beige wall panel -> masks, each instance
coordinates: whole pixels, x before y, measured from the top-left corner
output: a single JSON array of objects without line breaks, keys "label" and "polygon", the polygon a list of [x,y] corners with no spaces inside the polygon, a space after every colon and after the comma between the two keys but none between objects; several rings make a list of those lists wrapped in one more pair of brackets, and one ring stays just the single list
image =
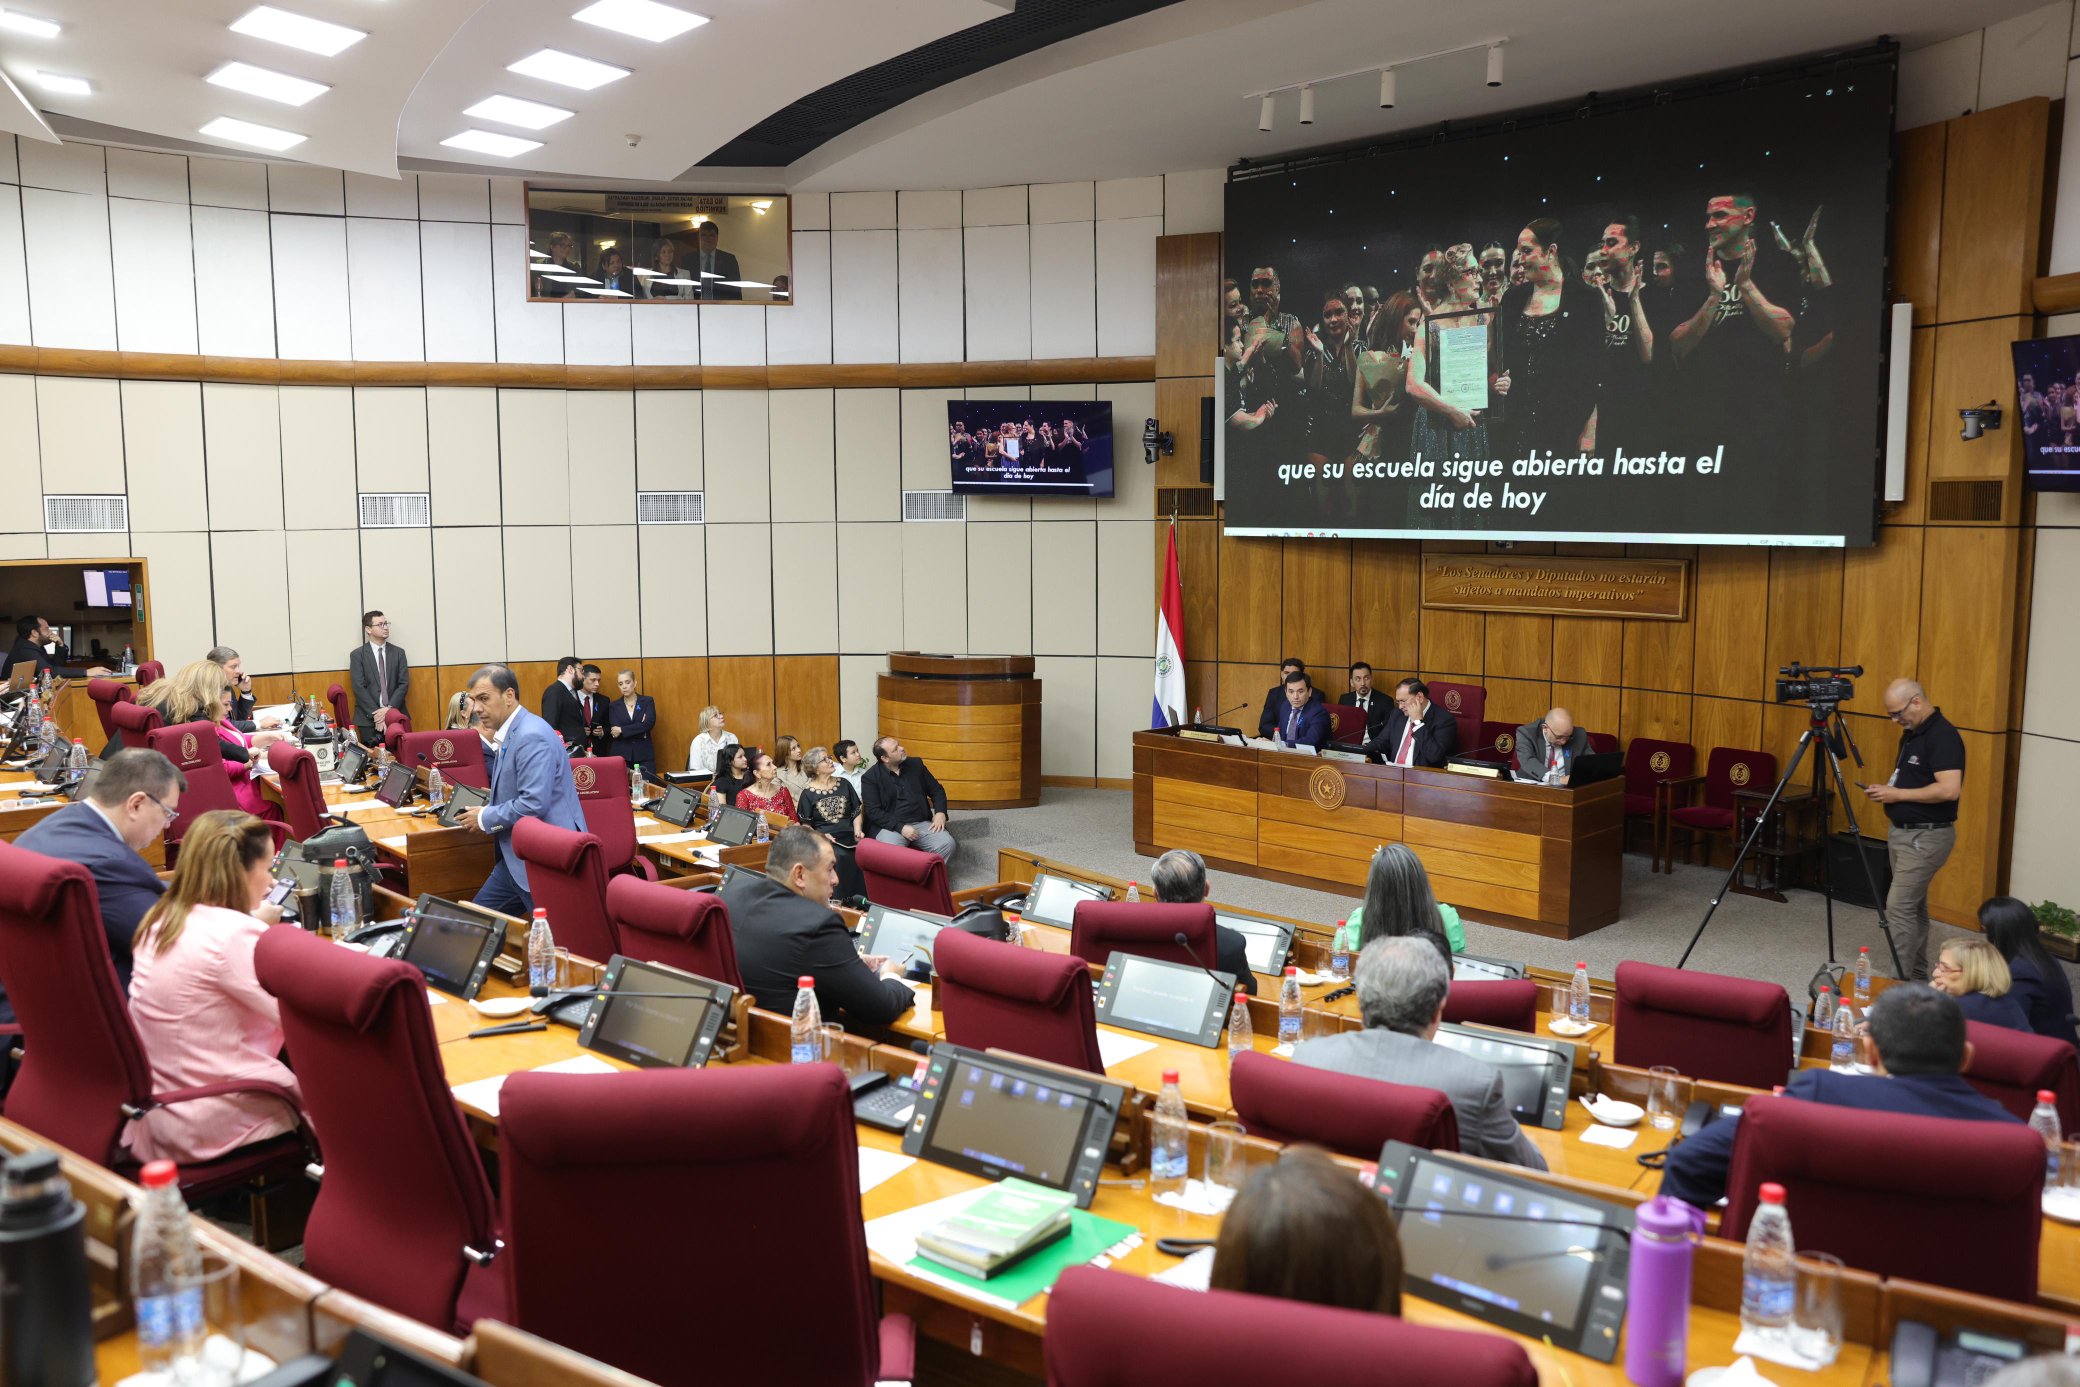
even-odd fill
[{"label": "beige wall panel", "polygon": [[110,380],[39,377],[36,383],[38,406],[36,415],[43,469],[43,491],[48,494],[121,495],[125,489],[123,442],[118,383]]},{"label": "beige wall panel", "polygon": [[122,421],[132,530],[195,531],[207,527],[208,513],[202,439],[201,387],[195,382],[126,381],[121,384]]},{"label": "beige wall panel", "polygon": [[639,491],[702,490],[703,484],[702,394],[698,391],[646,391],[635,392],[636,486]]},{"label": "beige wall panel", "polygon": [[773,652],[772,529],[765,524],[712,524],[705,526],[707,557],[709,655],[765,655]]},{"label": "beige wall panel", "polygon": [[39,495],[42,491],[37,405],[37,379],[26,375],[0,375],[0,494],[17,497]]},{"label": "beige wall panel", "polygon": [[[951,485],[951,464],[949,450],[949,423],[945,407],[946,401],[963,397],[959,390],[902,390],[901,411],[901,477],[903,490],[948,490]],[[1006,397],[1016,392],[1000,391],[998,397]]]},{"label": "beige wall panel", "polygon": [[[2046,738],[2076,739],[2080,725],[2080,640],[2074,640],[2073,594],[2080,591],[2080,529],[2038,529],[2035,539],[2034,590],[2022,730]],[[2027,789],[2033,772],[2026,755],[2020,788]],[[2018,841],[2021,834],[2022,814],[2018,808]]]},{"label": "beige wall panel", "polygon": [[362,492],[420,492],[429,490],[426,391],[422,388],[358,388],[354,392],[358,490]]},{"label": "beige wall panel", "polygon": [[835,391],[834,418],[837,513],[848,520],[900,520],[902,479],[901,456],[901,392],[894,389],[847,389]]},{"label": "beige wall panel", "polygon": [[[966,582],[968,605],[968,650],[978,654],[1030,654],[1036,590],[1031,578],[1032,525],[1022,522],[968,523]],[[1040,596],[1041,603],[1052,600],[1051,592]]]},{"label": "beige wall panel", "polygon": [[772,587],[774,618],[774,651],[780,654],[825,654],[839,649],[837,525],[833,522],[775,523],[772,527]]},{"label": "beige wall panel", "polygon": [[[410,529],[360,531],[362,564],[361,610],[382,609],[391,622],[391,639],[405,650],[414,667],[430,666],[443,660],[457,662],[437,638],[433,530]],[[482,587],[459,595],[472,605],[466,609],[473,620],[495,639],[499,584],[496,567],[482,575]],[[360,635],[358,628],[342,632],[338,658],[342,662]]]},{"label": "beige wall panel", "polygon": [[638,526],[640,636],[642,654],[647,658],[701,657],[707,653],[706,576],[706,534],[702,525]]},{"label": "beige wall panel", "polygon": [[961,579],[966,570],[965,525],[952,522],[903,523],[900,532],[902,551],[902,600],[905,638],[911,649],[963,655],[967,651],[967,593]]},{"label": "beige wall panel", "polygon": [[506,525],[561,524],[569,519],[569,470],[565,392],[549,390],[500,390],[499,395],[500,484],[503,501],[502,517]]},{"label": "beige wall panel", "polygon": [[0,559],[43,559],[48,555],[46,535],[39,534],[0,534]]},{"label": "beige wall panel", "polygon": [[[215,643],[238,649],[249,669],[256,674],[288,672],[293,669],[290,630],[290,599],[283,532],[278,530],[258,532],[213,532],[210,537],[214,578],[216,619]],[[168,668],[201,652],[169,651]]]},{"label": "beige wall panel", "polygon": [[1146,659],[1102,658],[1097,660],[1096,774],[1101,778],[1124,779],[1132,776],[1132,738],[1135,731],[1145,729],[1149,722],[1151,698],[1152,662]]},{"label": "beige wall panel", "polygon": [[878,676],[887,671],[884,655],[840,655],[839,668],[841,736],[859,743],[867,764],[872,764],[871,744],[879,735],[878,699]]},{"label": "beige wall panel", "polygon": [[1096,728],[1097,724],[1097,661],[1094,657],[1040,656],[1035,661],[1035,673],[1042,683],[1042,774],[1057,776],[1089,777],[1097,774]]},{"label": "beige wall panel", "polygon": [[772,514],[775,521],[833,521],[837,518],[833,390],[777,390],[768,393]]},{"label": "beige wall panel", "polygon": [[[287,543],[287,603],[290,664],[283,668],[289,672],[343,668],[361,633],[361,552],[358,533],[350,528],[297,532]],[[413,648],[400,639],[409,659]]]},{"label": "beige wall panel", "polygon": [[765,392],[727,390],[706,392],[702,403],[706,517],[710,523],[765,522],[771,518],[768,407]]},{"label": "beige wall panel", "polygon": [[[570,544],[576,650],[590,660],[619,659],[642,653],[640,607],[626,599],[639,588],[637,526],[573,526]],[[611,692],[612,678],[610,673],[604,685]]]},{"label": "beige wall panel", "polygon": [[891,586],[890,577],[899,574],[903,526],[899,522],[883,523],[840,521],[837,527],[840,617],[840,651],[879,656],[890,650],[905,648],[903,603]]},{"label": "beige wall panel", "polygon": [[211,572],[210,537],[205,533],[137,533],[131,539],[131,553],[148,561],[148,615],[153,632],[155,656],[171,666],[207,650],[215,643],[214,596]]},{"label": "beige wall panel", "polygon": [[[277,394],[285,487],[285,524],[289,530],[357,528],[359,523],[354,392],[350,387],[282,387]],[[298,669],[329,668],[333,665],[298,665]]]},{"label": "beige wall panel", "polygon": [[1033,648],[1036,654],[1083,655],[1097,650],[1098,572],[1098,524],[1084,521],[1035,521],[1032,538],[1032,583],[1035,593],[1047,593],[1046,599],[1033,604]]},{"label": "beige wall panel", "polygon": [[283,525],[281,442],[277,389],[270,385],[204,384],[202,399],[205,453],[211,526],[216,529],[279,530]]},{"label": "beige wall panel", "polygon": [[553,660],[575,652],[570,530],[564,526],[508,527],[503,534],[507,639],[506,658],[513,661]]},{"label": "beige wall panel", "polygon": [[2072,786],[2080,775],[2080,742],[2036,735],[2023,735],[2017,796],[2010,888],[2013,894],[2030,901],[2053,900],[2070,905],[2080,901],[2080,854],[2074,853],[2070,800]]},{"label": "beige wall panel", "polygon": [[426,392],[428,454],[431,516],[435,526],[499,524],[501,516],[498,391],[480,388],[429,388]]},{"label": "beige wall panel", "polygon": [[1153,599],[1156,561],[1146,521],[1101,521],[1098,525],[1098,654],[1113,656],[1151,656],[1153,649]]},{"label": "beige wall panel", "polygon": [[566,394],[569,436],[573,441],[570,474],[570,504],[573,523],[595,525],[634,525],[636,514],[635,492],[636,456],[634,391],[573,391]]}]

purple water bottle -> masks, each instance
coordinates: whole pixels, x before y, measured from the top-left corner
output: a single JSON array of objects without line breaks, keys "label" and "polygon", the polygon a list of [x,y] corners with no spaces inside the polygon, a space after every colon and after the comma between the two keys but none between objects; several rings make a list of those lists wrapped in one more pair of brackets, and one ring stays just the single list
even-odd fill
[{"label": "purple water bottle", "polygon": [[1686,1203],[1662,1194],[1636,1208],[1628,1274],[1625,1370],[1627,1379],[1640,1387],[1682,1387],[1686,1373],[1687,1331],[1691,1287],[1694,1237],[1703,1231],[1704,1213]]}]

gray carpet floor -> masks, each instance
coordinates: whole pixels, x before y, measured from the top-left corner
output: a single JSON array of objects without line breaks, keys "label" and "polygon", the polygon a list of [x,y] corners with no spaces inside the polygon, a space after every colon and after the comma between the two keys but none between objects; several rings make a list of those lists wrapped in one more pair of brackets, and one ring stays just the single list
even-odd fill
[{"label": "gray carpet floor", "polygon": [[[1594,976],[1608,979],[1617,963],[1631,959],[1675,965],[1725,877],[1725,871],[1679,865],[1672,875],[1653,873],[1645,853],[1627,853],[1623,860],[1622,912],[1618,922],[1569,942],[1480,923],[1479,912],[1461,909],[1470,951],[1563,970],[1585,960]],[[1146,891],[1152,860],[1133,850],[1130,793],[1095,789],[1047,789],[1036,807],[959,814],[952,827],[960,843],[952,871],[956,890],[996,881],[999,848],[1021,848],[1099,873],[1139,880]],[[1795,890],[1784,904],[1730,893],[1719,906],[1690,961],[1692,968],[1780,982],[1797,999],[1803,997],[1815,969],[1828,959],[1824,901],[1817,892]],[[1348,897],[1217,871],[1212,873],[1212,897],[1226,904],[1334,925],[1357,900]],[[1852,964],[1861,945],[1871,947],[1874,972],[1890,975],[1893,968],[1873,910],[1835,903],[1835,960]],[[1931,926],[1931,951],[1958,930],[1938,923]]]}]

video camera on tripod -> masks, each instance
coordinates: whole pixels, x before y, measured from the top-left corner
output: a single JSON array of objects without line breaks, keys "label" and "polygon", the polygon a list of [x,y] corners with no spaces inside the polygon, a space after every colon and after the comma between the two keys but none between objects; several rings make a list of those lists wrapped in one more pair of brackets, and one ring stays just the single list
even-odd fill
[{"label": "video camera on tripod", "polygon": [[1779,668],[1780,677],[1776,682],[1775,698],[1778,703],[1804,702],[1813,705],[1816,711],[1831,711],[1833,707],[1854,697],[1853,678],[1864,676],[1864,666],[1809,666],[1795,662]]}]

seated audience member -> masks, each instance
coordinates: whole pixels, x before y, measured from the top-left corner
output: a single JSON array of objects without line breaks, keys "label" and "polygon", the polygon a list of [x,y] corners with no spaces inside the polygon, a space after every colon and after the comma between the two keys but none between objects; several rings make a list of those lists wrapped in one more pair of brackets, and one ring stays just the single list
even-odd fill
[{"label": "seated audience member", "polygon": [[[1206,899],[1209,889],[1204,861],[1196,852],[1174,848],[1162,854],[1152,867],[1152,881],[1158,902],[1197,905]],[[1253,995],[1257,992],[1255,976],[1249,965],[1246,938],[1239,930],[1216,924],[1216,970],[1234,975],[1239,987]]]},{"label": "seated audience member", "polygon": [[1456,719],[1430,701],[1425,683],[1411,676],[1397,683],[1394,700],[1396,706],[1377,735],[1367,741],[1365,751],[1380,756],[1385,764],[1433,768],[1445,765],[1458,749]]},{"label": "seated audience member", "polygon": [[1937,964],[1931,969],[1930,984],[1955,998],[1966,1019],[2022,1031],[2032,1031],[2025,1008],[2012,996],[2010,968],[1995,947],[1983,938],[1959,937],[1942,944]]},{"label": "seated audience member", "polygon": [[1356,971],[1357,993],[1365,1030],[1303,1041],[1294,1051],[1293,1063],[1444,1092],[1456,1111],[1463,1153],[1545,1170],[1545,1158],[1519,1126],[1504,1095],[1502,1076],[1495,1066],[1434,1042],[1451,980],[1451,969],[1432,944],[1421,938],[1404,936],[1374,940],[1360,954]]},{"label": "seated audience member", "polygon": [[1396,1227],[1383,1199],[1317,1148],[1297,1145],[1251,1175],[1223,1217],[1210,1275],[1210,1288],[1399,1316],[1404,1263]]},{"label": "seated audience member", "polygon": [[699,717],[701,731],[692,739],[689,750],[688,771],[699,774],[711,774],[715,773],[717,755],[724,746],[733,744],[735,740],[726,733],[724,715],[718,707],[710,706],[702,708]]},{"label": "seated audience member", "polygon": [[0,659],[0,678],[10,675],[15,665],[21,662],[32,663],[40,677],[46,671],[60,678],[105,677],[112,672],[103,666],[71,667],[58,664],[53,656],[58,647],[58,635],[43,616],[29,615],[16,620],[17,638],[4,659]]},{"label": "seated audience member", "polygon": [[[236,811],[218,810],[200,815],[184,836],[176,870],[165,894],[147,910],[136,936],[129,999],[131,1017],[150,1065],[153,1092],[167,1092],[237,1079],[265,1079],[296,1091],[296,1076],[278,1057],[284,1042],[277,1001],[257,982],[253,950],[265,928],[280,920],[279,908],[263,903],[273,884],[273,840],[264,822]],[[230,1094],[157,1107],[129,1126],[124,1141],[137,1160],[204,1161],[295,1129],[295,1116],[282,1102],[264,1095]]]},{"label": "seated audience member", "polygon": [[[1279,682],[1267,692],[1259,721],[1258,736],[1267,739],[1272,738],[1282,726],[1288,705],[1286,687],[1286,682],[1296,671],[1304,675],[1307,671],[1303,661],[1294,657],[1287,657],[1281,664]],[[1320,690],[1312,690],[1312,701],[1322,702]]]},{"label": "seated audience member", "polygon": [[640,767],[647,774],[657,770],[652,737],[657,719],[655,704],[651,696],[639,693],[636,677],[630,669],[617,672],[617,699],[608,704],[608,755],[622,758],[631,768]]},{"label": "seated audience member", "polygon": [[[95,879],[100,915],[120,984],[127,990],[132,970],[132,943],[140,921],[167,888],[141,854],[174,822],[186,780],[177,767],[159,751],[125,748],[104,761],[86,796],[41,819],[14,840],[17,847],[85,866]],[[12,1020],[12,1011],[0,992],[0,1020]]]},{"label": "seated audience member", "polygon": [[463,730],[474,726],[474,714],[467,691],[458,691],[450,697],[447,702],[443,725],[444,730]]},{"label": "seated audience member", "polygon": [[1540,781],[1568,785],[1575,761],[1589,751],[1588,734],[1576,726],[1567,709],[1554,707],[1540,721],[1523,725],[1515,733],[1515,774],[1519,781]]},{"label": "seated audience member", "polygon": [[[1822,1069],[1800,1069],[1783,1090],[1784,1096],[1841,1107],[1970,1120],[2013,1122],[2021,1121],[1961,1076],[1973,1050],[1966,1038],[1964,1014],[1952,997],[1928,985],[1899,983],[1879,994],[1868,1010],[1868,1026],[1877,1072],[1869,1075],[1840,1073]],[[1678,1143],[1669,1153],[1660,1192],[1707,1210],[1724,1196],[1738,1123],[1720,1119]]]},{"label": "seated audience member", "polygon": [[2034,1032],[2077,1044],[2071,983],[2063,969],[2043,945],[2035,912],[2028,904],[2012,896],[1990,898],[1979,908],[1978,919],[1986,940],[2005,958],[2011,974],[2011,996],[2023,1009]]},{"label": "seated audience member", "polygon": [[1387,696],[1372,687],[1372,669],[1368,663],[1359,660],[1348,667],[1349,690],[1336,700],[1340,705],[1357,708],[1365,714],[1365,725],[1363,735],[1359,740],[1368,740],[1377,735],[1393,706]]},{"label": "seated audience member", "polygon": [[855,791],[863,795],[862,784],[866,768],[863,754],[855,741],[851,739],[841,739],[832,747],[832,755],[837,764],[836,771],[839,777],[850,783]]},{"label": "seated audience member", "polygon": [[716,758],[709,794],[711,804],[735,805],[738,792],[753,783],[752,754],[757,750],[731,743],[721,748]]},{"label": "seated audience member", "polygon": [[1283,686],[1286,706],[1279,710],[1279,721],[1273,733],[1274,739],[1285,745],[1314,747],[1318,751],[1329,739],[1331,723],[1319,691],[1314,688],[1310,677],[1303,671],[1295,671],[1288,675]]},{"label": "seated audience member", "polygon": [[862,801],[852,784],[837,773],[837,764],[823,747],[813,747],[804,754],[803,763],[808,771],[804,788],[796,798],[797,821],[825,834],[846,847],[856,846],[861,827]]},{"label": "seated audience member", "polygon": [[783,734],[776,739],[775,749],[779,783],[798,798],[802,790],[808,784],[808,777],[803,766],[803,749],[798,739],[789,734]]},{"label": "seated audience member", "polygon": [[758,1007],[791,1016],[799,978],[813,976],[822,1018],[876,1026],[890,1023],[914,1005],[914,994],[888,959],[860,956],[842,918],[827,905],[836,884],[835,853],[828,838],[797,824],[777,832],[769,846],[764,875],[738,872],[719,893],[728,911],[742,979]]},{"label": "seated audience member", "polygon": [[895,737],[883,736],[873,744],[877,763],[862,779],[864,829],[881,841],[930,851],[950,863],[957,843],[947,830],[947,798],[942,787],[922,760],[912,759]]},{"label": "seated audience member", "polygon": [[168,727],[187,722],[208,722],[216,729],[219,749],[234,797],[244,811],[271,822],[281,820],[280,808],[264,798],[250,777],[258,752],[286,734],[273,730],[244,735],[231,725],[229,714],[233,692],[229,676],[222,666],[205,659],[188,663],[166,679],[155,682],[138,695],[138,702],[157,708]]},{"label": "seated audience member", "polygon": [[799,820],[792,793],[779,780],[779,766],[772,756],[754,747],[747,754],[751,766],[752,782],[738,791],[733,801],[736,807],[758,813],[780,813],[793,822]]},{"label": "seated audience member", "polygon": [[251,676],[243,670],[242,658],[236,650],[226,646],[212,648],[206,658],[224,669],[233,686],[233,701],[230,714],[231,725],[238,731],[249,734],[257,731],[280,729],[283,724],[279,718],[255,719],[256,700]]},{"label": "seated audience member", "polygon": [[1346,916],[1348,926],[1354,931],[1354,952],[1378,938],[1414,933],[1424,929],[1440,928],[1454,953],[1465,952],[1465,932],[1456,908],[1436,901],[1425,869],[1413,851],[1404,844],[1392,842],[1377,849],[1370,863],[1364,900]]}]

